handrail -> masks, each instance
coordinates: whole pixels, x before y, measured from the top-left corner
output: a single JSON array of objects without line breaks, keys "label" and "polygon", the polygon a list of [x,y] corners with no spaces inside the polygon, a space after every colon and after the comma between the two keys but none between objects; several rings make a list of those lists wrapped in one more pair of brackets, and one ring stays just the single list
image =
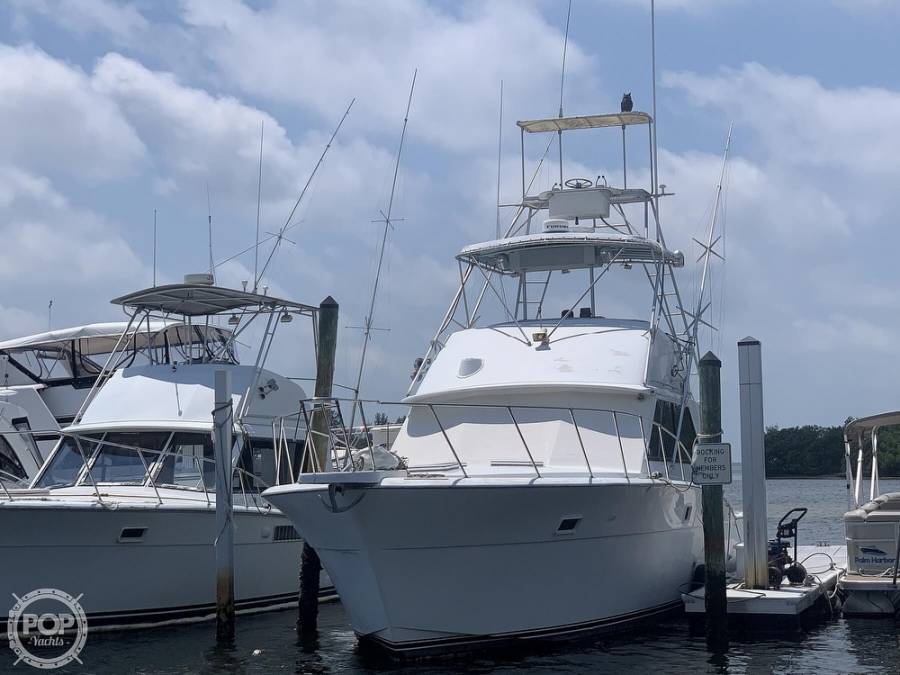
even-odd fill
[{"label": "handrail", "polygon": [[[65,487],[90,486],[96,498],[101,505],[105,504],[100,488],[94,474],[96,463],[96,448],[107,446],[131,450],[137,453],[144,473],[139,486],[151,488],[159,505],[166,503],[158,488],[162,487],[203,492],[207,506],[212,506],[210,495],[212,488],[206,484],[204,466],[211,465],[215,466],[215,459],[190,454],[190,460],[198,472],[198,480],[192,485],[161,483],[158,480],[159,471],[155,469],[161,459],[171,454],[169,451],[172,435],[171,432],[162,448],[150,448],[104,440],[83,434],[56,430],[62,438],[72,438],[75,450],[81,458],[82,464],[77,469],[72,479],[53,487]],[[237,474],[245,508],[255,507],[258,512],[263,513],[258,496],[262,490],[271,487],[268,482],[238,466],[233,466],[232,471]],[[8,502],[16,499],[0,476],[0,493]],[[26,431],[17,430],[15,431],[0,431],[0,437],[10,434],[19,435],[41,433],[42,429]],[[93,446],[88,454],[85,451],[81,441],[89,441]],[[111,484],[138,485],[134,482],[123,480],[111,482]],[[55,455],[55,452],[44,463],[45,468]],[[252,479],[253,490],[247,489],[247,483]],[[252,499],[252,506],[248,500],[248,494]],[[278,447],[273,447],[273,451],[278,452]],[[291,466],[288,452],[288,466]],[[279,477],[275,476],[276,484]],[[154,457],[149,459],[147,455]]]},{"label": "handrail", "polygon": [[6,487],[3,480],[2,481],[2,477],[0,477],[0,486],[5,494],[8,501],[13,501],[12,495],[10,493]]},{"label": "handrail", "polygon": [[531,463],[538,478],[542,478],[535,461],[517,421],[513,414],[511,406],[507,406],[507,409],[525,449]]},{"label": "handrail", "polygon": [[[618,443],[622,460],[624,474],[628,483],[631,483],[628,473],[628,469],[624,451],[624,449],[618,423],[617,413],[613,411],[613,419]],[[648,467],[648,473],[649,471],[649,465]]]},{"label": "handrail", "polygon": [[[336,412],[335,417],[342,419],[341,402],[360,407],[360,417],[363,423],[360,431],[370,442],[366,448],[371,454],[373,468],[375,463],[371,432],[362,407],[364,403],[401,406],[408,408],[427,408],[434,419],[438,429],[452,455],[456,466],[466,479],[470,477],[461,458],[437,412],[438,407],[506,410],[523,445],[532,469],[538,478],[542,478],[541,465],[535,458],[513,409],[536,410],[553,410],[566,412],[572,423],[589,476],[593,479],[595,475],[575,412],[605,413],[611,416],[622,466],[622,473],[630,484],[632,473],[628,467],[619,417],[624,415],[636,419],[639,425],[648,478],[653,479],[659,475],[651,470],[652,462],[662,462],[665,473],[665,482],[672,482],[668,463],[675,460],[680,466],[680,481],[687,482],[684,464],[690,461],[690,454],[685,445],[672,431],[655,421],[650,422],[650,439],[642,415],[635,412],[597,408],[552,406],[544,405],[511,405],[484,403],[422,402],[405,403],[378,400],[348,399],[336,397],[312,397],[301,402],[300,414],[308,419],[307,404]],[[308,433],[304,450],[304,460],[313,434],[330,434],[335,466],[339,464],[337,453],[338,446],[344,447],[346,452],[341,470],[356,470],[351,458],[352,446],[350,431],[357,434],[357,430],[347,430],[340,421],[332,424],[328,432],[314,431],[307,426]],[[658,435],[660,457],[656,460],[650,457],[649,442],[654,432]],[[672,460],[666,450],[668,438],[673,445]],[[430,465],[418,470],[430,472],[434,468]],[[322,471],[321,467],[313,467],[313,471]]]},{"label": "handrail", "polygon": [[468,479],[468,475],[463,464],[460,459],[436,413],[432,404],[428,404],[428,407],[431,411],[437,424],[447,443],[464,477]]},{"label": "handrail", "polygon": [[900,568],[900,529],[898,529],[897,542],[895,553],[895,561],[894,565],[893,574],[892,584],[895,589],[897,586],[898,572],[898,568]]}]

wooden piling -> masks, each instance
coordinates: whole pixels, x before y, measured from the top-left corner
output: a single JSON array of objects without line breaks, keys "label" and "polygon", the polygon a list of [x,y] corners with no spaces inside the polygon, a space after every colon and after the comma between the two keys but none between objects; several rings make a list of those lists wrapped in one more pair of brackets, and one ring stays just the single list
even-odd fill
[{"label": "wooden piling", "polygon": [[[318,398],[327,398],[332,396],[337,337],[339,306],[329,295],[319,306],[317,345],[317,369],[314,395]],[[321,563],[315,550],[304,541],[300,563],[300,581],[297,629],[301,640],[308,642],[314,640],[317,633],[318,598]],[[322,471],[329,465],[330,423],[331,409],[325,404],[314,407],[311,423],[312,452],[302,468],[303,472]]]},{"label": "wooden piling", "polygon": [[233,418],[230,372],[218,369],[215,373],[215,407],[213,411],[216,478],[216,534],[215,543],[216,575],[216,629],[217,641],[233,641],[235,632],[234,579],[234,538],[232,488],[232,454],[233,440],[232,436]]},{"label": "wooden piling", "polygon": [[[703,485],[702,490],[705,564],[705,608],[707,645],[709,650],[715,652],[725,652],[728,648],[724,529],[723,491],[722,485]],[[710,351],[698,363],[700,391],[700,438],[703,443],[722,443],[721,417],[721,361]]]}]

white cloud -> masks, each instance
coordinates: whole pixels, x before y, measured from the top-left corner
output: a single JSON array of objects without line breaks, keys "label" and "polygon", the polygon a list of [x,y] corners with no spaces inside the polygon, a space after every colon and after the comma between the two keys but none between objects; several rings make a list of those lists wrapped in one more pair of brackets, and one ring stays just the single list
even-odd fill
[{"label": "white cloud", "polygon": [[7,300],[0,312],[6,319],[1,331],[8,336],[31,332],[46,327],[46,306],[49,299],[54,299],[54,325],[86,323],[119,314],[108,303],[109,298],[150,280],[150,272],[113,225],[94,212],[74,205],[54,188],[49,180],[0,163],[0,237],[5,244],[0,250],[0,280]]},{"label": "white cloud", "polygon": [[145,155],[145,147],[114,103],[94,89],[88,76],[78,68],[52,58],[34,46],[11,47],[0,44],[0,125],[6,131],[0,138],[0,157],[37,171],[49,171],[96,180],[134,171],[136,162]]},{"label": "white cloud", "polygon": [[[419,68],[409,133],[446,149],[472,151],[489,143],[496,133],[497,95],[500,79],[506,80],[505,97],[511,109],[539,117],[556,113],[553,96],[535,96],[535,92],[557,92],[563,37],[559,27],[550,27],[532,4],[519,2],[467,3],[453,6],[450,12],[418,0],[398,0],[381,3],[344,2],[322,3],[278,1],[256,11],[239,1],[188,0],[183,19],[203,37],[210,60],[216,69],[246,92],[276,101],[298,104],[330,119],[355,95],[360,99],[353,125],[378,130],[399,128],[414,68]],[[591,60],[577,44],[569,44],[566,76],[581,83],[580,89],[571,91],[569,104],[576,105],[594,94]]]},{"label": "white cloud", "polygon": [[26,21],[29,13],[35,13],[64,25],[70,30],[80,34],[103,33],[108,34],[119,43],[124,43],[143,35],[151,24],[133,4],[124,4],[102,0],[14,0],[10,1],[19,18]]},{"label": "white cloud", "polygon": [[684,92],[694,104],[718,108],[735,120],[739,128],[751,129],[769,154],[778,156],[786,167],[807,166],[832,170],[841,166],[850,175],[894,177],[900,169],[900,134],[890,133],[900,115],[900,92],[874,87],[828,88],[812,77],[777,72],[757,63],[747,63],[739,69],[723,69],[711,76],[688,72],[664,73],[663,83]]},{"label": "white cloud", "polygon": [[[747,1],[745,0],[656,0],[655,5],[657,11],[689,11],[694,12],[725,8],[731,5],[739,4]],[[649,13],[650,9],[650,0],[600,0],[608,4],[616,4],[629,6],[638,9],[643,9]]]}]

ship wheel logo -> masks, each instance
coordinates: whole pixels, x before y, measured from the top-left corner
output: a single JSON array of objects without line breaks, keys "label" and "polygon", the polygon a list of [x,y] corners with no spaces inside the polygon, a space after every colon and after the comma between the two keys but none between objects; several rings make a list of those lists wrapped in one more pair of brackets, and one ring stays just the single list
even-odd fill
[{"label": "ship wheel logo", "polygon": [[83,662],[78,658],[86,642],[88,630],[86,615],[79,602],[81,595],[74,597],[59,589],[44,588],[32,591],[21,597],[12,594],[16,601],[8,616],[7,633],[10,647],[18,658],[13,665],[23,662],[36,668],[48,670],[59,668],[73,661]]}]

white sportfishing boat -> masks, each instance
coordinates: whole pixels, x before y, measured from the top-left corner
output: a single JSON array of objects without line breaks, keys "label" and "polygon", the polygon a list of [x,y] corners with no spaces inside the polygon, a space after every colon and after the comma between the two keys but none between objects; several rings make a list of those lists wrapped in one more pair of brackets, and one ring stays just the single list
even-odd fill
[{"label": "white sportfishing boat", "polygon": [[[848,615],[870,615],[893,616],[900,612],[900,588],[898,584],[898,571],[900,567],[900,492],[880,494],[878,445],[879,433],[884,427],[900,426],[900,411],[894,411],[852,420],[845,426],[844,437],[849,510],[844,516],[847,546],[847,573],[841,580],[842,589],[848,594],[841,610]],[[867,453],[870,457],[869,494],[867,500],[864,494],[864,458]],[[854,448],[856,469],[854,475]]]},{"label": "white sportfishing boat", "polygon": [[[530,194],[525,183],[525,136],[547,132],[562,137],[589,129],[621,130],[623,142],[629,128],[653,128],[649,113],[627,112],[518,122],[522,136],[522,200],[504,237],[466,247],[457,256],[461,284],[426,354],[417,361],[406,402],[410,412],[391,448],[403,468],[381,471],[376,457],[363,469],[334,452],[334,470],[301,476],[299,484],[271,487],[263,496],[285,512],[320,555],[359,637],[395,652],[416,654],[500,641],[559,637],[619,628],[678,608],[703,553],[699,490],[691,484],[690,461],[698,410],[689,386],[701,313],[684,310],[675,276],[684,255],[667,247],[658,216],[660,190],[653,170],[648,188],[629,187],[623,161],[623,185],[615,188],[604,179],[565,179],[561,150],[559,183],[543,193]],[[603,290],[614,276],[627,287],[647,283],[651,302],[645,318],[604,316],[628,296]],[[341,402],[312,399],[304,406],[331,407]],[[487,321],[491,301],[500,312],[499,322]]]},{"label": "white sportfishing boat", "polygon": [[[215,372],[228,371],[232,381],[235,443],[233,450],[235,549],[235,598],[238,611],[274,608],[296,601],[301,542],[289,520],[258,496],[264,487],[295,479],[305,427],[297,415],[297,402],[306,395],[297,382],[263,368],[277,327],[300,315],[316,322],[317,308],[272,297],[199,283],[154,287],[112,300],[130,313],[132,318],[110,349],[106,367],[101,368],[82,407],[27,490],[0,492],[0,597],[11,599],[39,588],[56,588],[79,597],[91,626],[144,624],[209,616],[215,605],[214,549],[216,468],[212,440]],[[198,338],[188,349],[169,349],[138,365],[122,364],[122,352],[157,319],[176,322]],[[239,365],[234,356],[235,339],[253,324],[265,326],[254,365]],[[234,332],[213,328],[221,316]],[[2,608],[0,623],[5,623],[8,607]],[[326,579],[322,593],[333,594]]]},{"label": "white sportfishing boat", "polygon": [[[0,410],[9,405],[18,406],[18,410],[10,407],[3,416],[11,419],[16,429],[29,431],[37,449],[37,463],[38,467],[57,443],[60,427],[71,423],[104,367],[108,357],[127,327],[127,322],[106,322],[59,329],[0,342]],[[186,357],[190,350],[200,350],[205,342],[228,343],[230,329],[204,325],[189,327],[173,320],[152,320],[126,345],[120,345],[118,359],[108,366],[114,370],[121,366],[165,362],[172,358]],[[26,469],[31,462],[23,460],[21,465],[27,479],[34,478],[34,471]]]}]

